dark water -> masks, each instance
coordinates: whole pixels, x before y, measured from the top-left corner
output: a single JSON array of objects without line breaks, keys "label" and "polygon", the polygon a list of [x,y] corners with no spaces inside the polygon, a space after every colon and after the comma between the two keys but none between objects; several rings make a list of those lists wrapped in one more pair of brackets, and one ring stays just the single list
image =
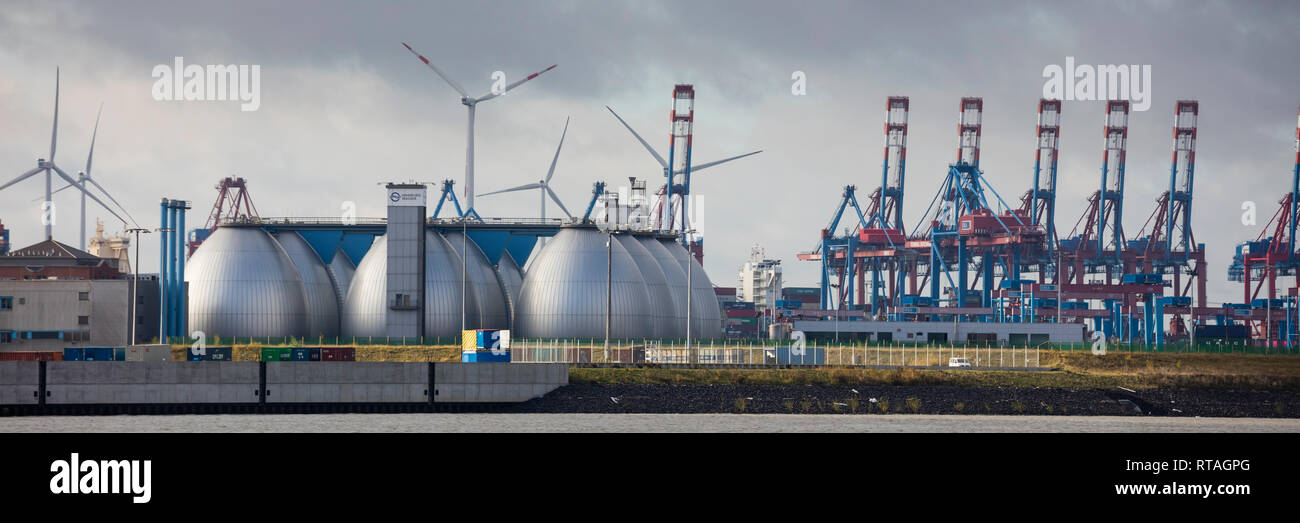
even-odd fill
[{"label": "dark water", "polygon": [[711,414],[306,414],[302,415],[225,415],[26,417],[0,419],[0,432],[411,432],[855,432],[1284,432],[1300,432],[1300,419],[1073,416],[874,415]]}]

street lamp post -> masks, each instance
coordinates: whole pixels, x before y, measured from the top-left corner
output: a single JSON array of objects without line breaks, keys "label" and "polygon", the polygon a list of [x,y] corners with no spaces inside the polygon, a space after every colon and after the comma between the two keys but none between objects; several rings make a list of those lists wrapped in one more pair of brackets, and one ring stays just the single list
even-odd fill
[{"label": "street lamp post", "polygon": [[139,236],[142,232],[146,234],[152,231],[142,228],[130,228],[126,232],[135,234],[136,259],[132,266],[133,272],[131,284],[131,295],[130,304],[128,308],[129,319],[128,336],[128,345],[134,345],[136,342],[136,332],[137,316],[136,305],[138,301],[138,278],[140,257],[139,259],[140,241]]},{"label": "street lamp post", "polygon": [[613,232],[612,228],[607,230],[607,273],[606,284],[605,323],[604,328],[605,332],[604,349],[605,362],[609,362],[610,346],[610,340],[612,309],[612,254]]},{"label": "street lamp post", "polygon": [[[698,356],[692,352],[692,347],[693,336],[692,327],[693,281],[693,265],[692,260],[693,254],[688,249],[687,254],[688,258],[687,269],[688,281],[687,290],[686,294],[687,298],[686,311],[686,338],[685,345],[689,361],[692,365],[698,363]],[[683,235],[694,235],[695,229],[683,231]]]},{"label": "street lamp post", "polygon": [[461,276],[462,282],[462,315],[461,330],[463,336],[467,326],[467,305],[466,301],[467,295],[467,270],[466,259],[468,255],[467,246],[467,218],[462,215],[462,236],[463,242],[461,254],[462,262],[462,272]]}]

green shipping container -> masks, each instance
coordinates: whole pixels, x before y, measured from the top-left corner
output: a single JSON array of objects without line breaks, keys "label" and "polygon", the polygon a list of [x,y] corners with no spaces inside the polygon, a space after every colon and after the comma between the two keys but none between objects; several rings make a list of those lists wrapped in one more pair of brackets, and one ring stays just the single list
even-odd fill
[{"label": "green shipping container", "polygon": [[725,319],[727,325],[756,325],[757,321],[757,317],[730,317]]},{"label": "green shipping container", "polygon": [[261,353],[261,361],[292,361],[293,359],[292,355],[293,349],[288,347],[263,347]]}]

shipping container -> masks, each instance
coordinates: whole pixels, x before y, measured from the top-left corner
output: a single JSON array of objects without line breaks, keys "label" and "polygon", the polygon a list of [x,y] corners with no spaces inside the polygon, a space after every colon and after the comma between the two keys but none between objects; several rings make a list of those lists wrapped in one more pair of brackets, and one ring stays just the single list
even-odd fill
[{"label": "shipping container", "polygon": [[113,348],[113,352],[112,361],[126,361],[126,347],[117,347]]},{"label": "shipping container", "polygon": [[321,349],[321,361],[355,361],[355,349],[352,347],[327,347]]},{"label": "shipping container", "polygon": [[820,289],[816,287],[787,287],[783,289],[783,293],[788,299],[793,296],[813,296],[815,297],[820,296]]},{"label": "shipping container", "polygon": [[51,351],[0,351],[0,361],[63,361],[63,352]]},{"label": "shipping container", "polygon": [[292,361],[321,361],[321,348],[305,347],[303,348],[295,348],[292,352]]},{"label": "shipping container", "polygon": [[933,299],[927,296],[911,295],[903,295],[901,298],[901,306],[925,307],[934,306]]},{"label": "shipping container", "polygon": [[752,310],[755,308],[753,302],[745,302],[737,301],[735,302],[728,302],[724,303],[723,308],[730,310]]},{"label": "shipping container", "polygon": [[1198,339],[1213,338],[1244,339],[1249,337],[1249,329],[1244,325],[1201,325],[1195,327],[1195,335]]},{"label": "shipping container", "polygon": [[172,361],[171,347],[167,345],[157,344],[155,345],[136,345],[125,348],[125,361]]},{"label": "shipping container", "polygon": [[736,296],[736,288],[732,287],[714,287],[715,295],[720,297],[725,296]]},{"label": "shipping container", "polygon": [[233,348],[228,346],[220,346],[216,347],[207,347],[203,349],[203,353],[197,353],[195,348],[192,347],[187,350],[187,359],[190,361],[231,361],[233,358]]},{"label": "shipping container", "polygon": [[488,350],[477,350],[462,353],[462,362],[511,362],[511,350],[500,350],[496,351]]},{"label": "shipping container", "polygon": [[[83,347],[82,352],[81,361],[114,361],[114,347]],[[66,359],[66,352],[65,354],[65,361]]]},{"label": "shipping container", "polygon": [[263,347],[261,350],[261,356],[260,361],[292,361],[293,357],[293,348],[287,347]]},{"label": "shipping container", "polygon": [[1165,298],[1165,306],[1174,307],[1186,307],[1191,306],[1191,296],[1173,296]]},{"label": "shipping container", "polygon": [[64,349],[63,356],[63,361],[84,361],[84,348],[76,347],[69,347]]}]

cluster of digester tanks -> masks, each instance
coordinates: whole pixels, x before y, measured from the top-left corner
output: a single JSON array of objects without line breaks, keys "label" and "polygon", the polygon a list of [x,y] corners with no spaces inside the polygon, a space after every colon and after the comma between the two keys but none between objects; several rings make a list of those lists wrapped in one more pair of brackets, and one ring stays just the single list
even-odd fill
[{"label": "cluster of digester tanks", "polygon": [[[681,339],[687,337],[687,315],[690,310],[690,337],[709,338],[721,336],[721,315],[711,283],[700,264],[670,235],[648,232],[603,231],[592,225],[566,225],[535,254],[526,273],[506,251],[495,265],[476,243],[459,231],[425,230],[425,337],[455,337],[461,333],[462,319],[468,329],[511,329],[515,338],[604,338],[606,325],[606,302],[610,302],[609,336],[618,339]],[[213,337],[386,337],[387,237],[379,235],[356,267],[340,248],[327,262],[295,231],[268,232],[258,227],[226,227],[216,230],[193,255],[187,266],[189,328]]]}]

